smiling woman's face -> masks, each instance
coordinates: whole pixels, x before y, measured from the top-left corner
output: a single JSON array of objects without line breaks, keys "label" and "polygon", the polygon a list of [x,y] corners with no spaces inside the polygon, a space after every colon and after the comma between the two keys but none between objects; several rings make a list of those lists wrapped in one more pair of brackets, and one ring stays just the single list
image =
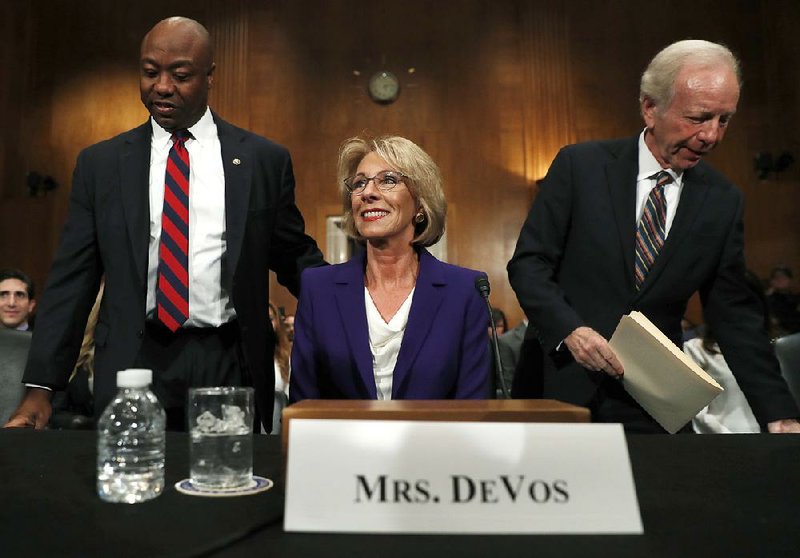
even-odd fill
[{"label": "smiling woman's face", "polygon": [[[417,210],[415,201],[405,183],[397,183],[391,191],[383,191],[376,185],[374,180],[370,180],[361,192],[351,194],[351,207],[354,223],[360,235],[368,241],[373,240],[401,238],[410,244],[414,236],[414,227],[413,220]],[[372,151],[362,159],[356,170],[356,176],[373,177],[382,171],[396,171],[385,160]]]}]

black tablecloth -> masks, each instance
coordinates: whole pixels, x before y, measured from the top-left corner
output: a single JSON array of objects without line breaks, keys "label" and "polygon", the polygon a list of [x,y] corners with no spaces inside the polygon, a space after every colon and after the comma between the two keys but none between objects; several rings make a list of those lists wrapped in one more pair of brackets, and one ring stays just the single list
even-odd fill
[{"label": "black tablecloth", "polygon": [[[280,525],[283,512],[283,489],[279,485],[269,491],[245,497],[213,498],[182,495],[173,485],[189,475],[188,434],[167,433],[165,492],[155,499],[136,505],[105,503],[96,496],[96,431],[39,431],[6,429],[0,432],[0,558],[23,557],[136,557],[143,558],[201,556],[219,548],[224,548],[273,523]],[[280,482],[280,448],[277,440],[267,440],[265,436],[258,436],[254,448],[254,473]]]},{"label": "black tablecloth", "polygon": [[[354,535],[283,533],[282,526],[283,495],[280,480],[280,441],[275,437],[258,436],[254,448],[254,473],[277,480],[278,487],[263,494],[220,500],[179,495],[171,485],[188,475],[188,440],[185,434],[167,434],[167,491],[157,499],[140,505],[103,504],[95,495],[95,435],[90,432],[42,432],[0,430],[0,557],[79,556],[187,556],[256,557],[372,556],[410,558],[464,556],[528,556],[561,558],[591,556],[632,557],[733,557],[800,558],[800,435],[627,436],[645,535],[500,535]],[[597,482],[603,482],[604,471],[596,471]]]}]

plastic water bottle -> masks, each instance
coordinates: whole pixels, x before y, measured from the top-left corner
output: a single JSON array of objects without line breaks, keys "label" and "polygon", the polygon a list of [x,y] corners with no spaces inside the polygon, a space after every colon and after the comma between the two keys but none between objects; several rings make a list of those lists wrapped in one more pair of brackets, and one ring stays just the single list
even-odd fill
[{"label": "plastic water bottle", "polygon": [[149,388],[152,378],[152,370],[130,369],[117,373],[118,393],[102,414],[98,423],[97,493],[103,501],[125,503],[139,503],[156,497],[163,491],[165,455],[165,411]]}]

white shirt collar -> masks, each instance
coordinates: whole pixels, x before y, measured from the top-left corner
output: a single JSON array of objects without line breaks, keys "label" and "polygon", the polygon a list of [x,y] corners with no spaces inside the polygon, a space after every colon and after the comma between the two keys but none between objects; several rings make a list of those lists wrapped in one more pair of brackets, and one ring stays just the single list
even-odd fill
[{"label": "white shirt collar", "polygon": [[[188,130],[192,135],[193,139],[197,141],[202,145],[205,140],[217,138],[216,128],[210,108],[208,106],[203,116],[192,126]],[[171,146],[171,139],[172,133],[165,130],[151,117],[152,131],[152,140],[154,145],[160,147]]]},{"label": "white shirt collar", "polygon": [[665,170],[672,176],[675,184],[679,186],[682,182],[682,172],[679,173],[672,169],[663,169],[645,142],[644,138],[646,129],[640,133],[638,144],[638,168],[637,183],[645,179],[651,178],[660,171]]}]

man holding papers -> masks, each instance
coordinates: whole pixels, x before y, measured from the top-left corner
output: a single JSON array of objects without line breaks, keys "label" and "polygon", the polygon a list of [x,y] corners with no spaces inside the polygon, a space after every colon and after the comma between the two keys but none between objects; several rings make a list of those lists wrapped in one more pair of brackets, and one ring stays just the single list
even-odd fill
[{"label": "man holding papers", "polygon": [[721,142],[738,105],[740,82],[738,62],[726,47],[705,41],[692,40],[674,43],[655,56],[641,78],[640,105],[646,128],[639,135],[625,139],[584,143],[563,148],[554,160],[520,234],[515,253],[508,266],[510,281],[530,322],[528,337],[537,339],[545,354],[540,370],[544,396],[589,407],[596,422],[623,422],[628,431],[665,432],[624,390],[624,367],[607,342],[623,315],[639,310],[675,344],[681,345],[680,322],[691,294],[699,290],[707,321],[714,326],[721,347],[760,424],[772,432],[800,432],[799,413],[777,366],[757,303],[744,283],[742,193],[701,159]]}]

